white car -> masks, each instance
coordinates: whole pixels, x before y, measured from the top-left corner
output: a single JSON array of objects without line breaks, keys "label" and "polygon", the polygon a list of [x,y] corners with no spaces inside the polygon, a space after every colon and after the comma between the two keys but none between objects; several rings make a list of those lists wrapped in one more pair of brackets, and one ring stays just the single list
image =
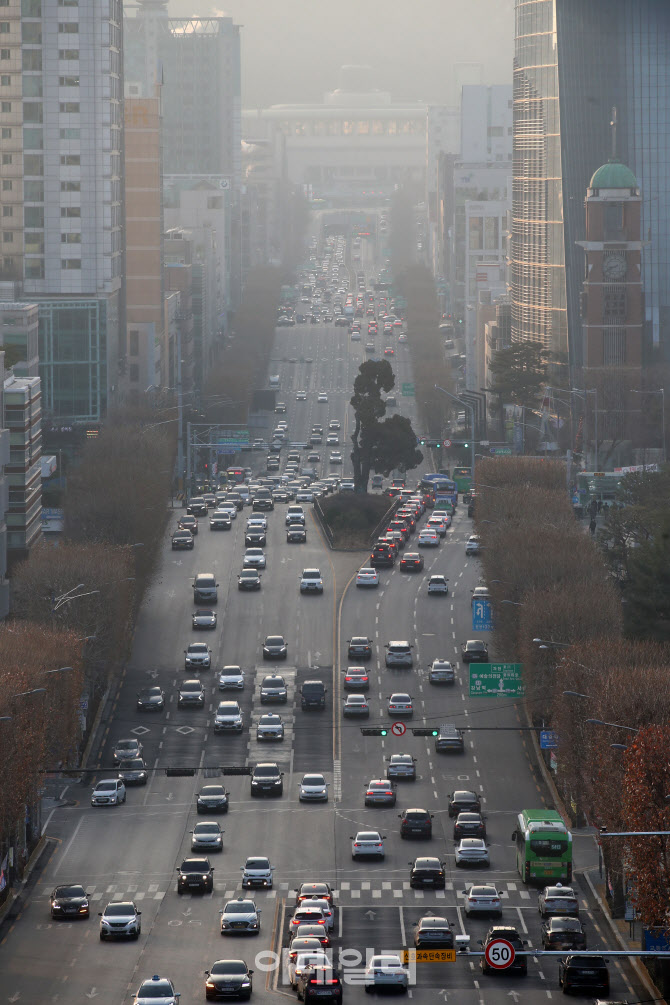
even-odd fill
[{"label": "white car", "polygon": [[338,450],[339,451],[331,451],[329,457],[329,463],[332,464],[338,465],[343,463],[342,453]]},{"label": "white car", "polygon": [[138,939],[141,933],[141,911],[138,911],[134,902],[110,902],[100,916],[100,940],[104,941],[108,938],[125,938]]},{"label": "white car", "polygon": [[253,547],[247,549],[243,557],[243,568],[249,568],[266,569],[266,558],[262,548]]},{"label": "white car", "polygon": [[329,958],[325,950],[315,950],[298,953],[294,960],[289,959],[288,968],[289,978],[291,985],[295,988],[297,981],[306,967],[330,966],[332,961]]},{"label": "white car", "polygon": [[222,836],[223,832],[217,821],[204,821],[196,823],[192,833],[191,850],[195,852],[198,851],[222,851]]},{"label": "white car", "polygon": [[91,806],[106,805],[115,805],[126,802],[126,791],[124,783],[121,779],[103,779],[98,782],[92,791],[91,800]]},{"label": "white car", "polygon": [[305,401],[307,396],[305,391],[297,391],[296,394],[296,400],[299,401]]},{"label": "white car", "polygon": [[243,714],[237,701],[221,701],[218,706],[214,721],[214,732],[242,732],[243,726]]},{"label": "white car", "polygon": [[257,529],[261,529],[265,531],[267,530],[268,522],[266,517],[261,515],[254,515],[247,518],[246,525],[246,530]]},{"label": "white car", "polygon": [[480,540],[478,535],[471,535],[468,540],[466,544],[465,552],[466,556],[473,555],[480,555]]},{"label": "white car", "polygon": [[334,927],[334,909],[329,900],[320,898],[315,896],[301,901],[301,906],[306,907],[311,907],[320,908],[326,920],[325,925],[328,931],[332,931]]},{"label": "white car", "polygon": [[427,590],[428,594],[437,594],[448,595],[449,591],[447,578],[442,575],[431,575],[428,584]]},{"label": "white car", "polygon": [[440,538],[437,532],[431,529],[423,529],[419,534],[417,541],[417,547],[438,547],[440,543]]},{"label": "white car", "polygon": [[216,514],[224,514],[228,515],[231,520],[235,520],[237,517],[237,505],[230,503],[224,503],[217,507]]},{"label": "white car", "polygon": [[245,673],[239,666],[233,665],[224,666],[219,675],[219,690],[234,689],[244,689],[244,682]]},{"label": "white car", "polygon": [[243,888],[256,887],[271,889],[273,885],[273,876],[274,868],[267,857],[259,856],[252,856],[247,858],[244,866],[240,868],[243,874],[241,884]]},{"label": "white car", "polygon": [[167,978],[163,978],[158,975],[157,975],[143,981],[138,990],[133,1000],[133,1005],[178,1005],[180,995],[175,990],[173,982]]},{"label": "white car", "polygon": [[300,503],[305,502],[312,503],[314,500],[314,496],[312,491],[308,489],[302,489],[296,493],[296,502]]},{"label": "white car", "polygon": [[490,599],[490,595],[489,590],[487,586],[476,586],[472,592],[472,596],[474,600],[481,599]]},{"label": "white car", "polygon": [[356,579],[356,587],[375,587],[379,586],[379,576],[377,570],[373,568],[365,567],[359,570]]},{"label": "white car", "polygon": [[498,890],[493,885],[483,885],[479,886],[473,886],[465,893],[465,903],[464,908],[466,916],[477,913],[484,914],[494,914],[498,916],[502,916],[502,902]]},{"label": "white car", "polygon": [[398,753],[390,756],[387,772],[388,779],[404,778],[416,781],[416,759],[410,754]]},{"label": "white car", "polygon": [[299,797],[299,801],[328,801],[328,784],[322,774],[305,774],[300,782]]},{"label": "white car", "polygon": [[439,517],[432,517],[427,521],[426,528],[429,529],[433,529],[443,538],[446,534],[447,527],[445,519]]},{"label": "white car", "polygon": [[484,840],[480,838],[475,838],[467,837],[460,840],[455,852],[455,858],[456,866],[489,866],[490,862],[488,849]]},{"label": "white car", "polygon": [[366,968],[364,981],[366,988],[374,989],[378,987],[397,987],[407,991],[409,980],[408,971],[404,968],[398,954],[387,954],[372,955]]},{"label": "white car", "polygon": [[354,860],[364,857],[376,857],[382,859],[385,857],[384,844],[384,837],[377,831],[358,831],[351,839],[352,843],[351,848],[351,856]]},{"label": "white car", "polygon": [[318,393],[317,400],[320,403],[327,403],[328,401],[328,396],[326,392],[322,391]]}]

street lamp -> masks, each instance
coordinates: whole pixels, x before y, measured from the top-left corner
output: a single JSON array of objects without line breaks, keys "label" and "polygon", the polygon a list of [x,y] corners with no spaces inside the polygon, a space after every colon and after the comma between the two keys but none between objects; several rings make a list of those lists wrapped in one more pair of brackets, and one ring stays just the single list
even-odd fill
[{"label": "street lamp", "polygon": [[632,393],[639,394],[660,394],[662,403],[661,406],[662,433],[662,448],[663,462],[665,463],[667,459],[666,448],[665,408],[664,399],[665,389],[662,387],[656,390],[643,390],[631,389]]},{"label": "street lamp", "polygon": [[638,728],[630,727],[625,725],[608,722],[594,718],[590,718],[585,720],[586,723],[617,728],[636,733],[640,732]]},{"label": "street lamp", "polygon": [[592,697],[582,693],[571,690],[565,690],[561,693],[566,696],[572,696],[586,699],[590,700],[594,700]]},{"label": "street lamp", "polygon": [[67,666],[69,667],[65,667],[43,671],[44,674],[54,674],[67,671],[70,671],[74,668]]},{"label": "street lamp", "polygon": [[512,601],[507,599],[503,599],[500,603],[515,606],[519,606],[517,607],[527,606],[526,604],[519,602]]},{"label": "street lamp", "polygon": [[539,646],[540,649],[563,648],[569,648],[573,645],[569,643],[550,641],[552,640],[544,640],[540,638],[533,638],[532,641]]},{"label": "street lamp", "polygon": [[585,406],[585,414],[586,412],[587,402],[586,395],[590,393],[594,394],[594,400],[595,404],[594,409],[594,470],[598,471],[598,407],[597,388],[583,390],[572,388],[570,392],[584,398]]}]

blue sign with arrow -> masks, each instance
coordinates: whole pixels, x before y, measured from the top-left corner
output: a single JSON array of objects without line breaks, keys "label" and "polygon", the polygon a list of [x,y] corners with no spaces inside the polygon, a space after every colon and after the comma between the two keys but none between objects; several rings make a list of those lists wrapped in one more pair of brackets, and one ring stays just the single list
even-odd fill
[{"label": "blue sign with arrow", "polygon": [[492,606],[490,600],[485,598],[473,598],[472,603],[472,631],[489,631],[493,630]]}]

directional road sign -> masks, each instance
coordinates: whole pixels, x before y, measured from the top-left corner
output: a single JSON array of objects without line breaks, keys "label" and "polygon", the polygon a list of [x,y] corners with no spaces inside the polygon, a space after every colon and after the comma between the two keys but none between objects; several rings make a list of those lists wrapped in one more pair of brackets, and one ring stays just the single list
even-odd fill
[{"label": "directional road sign", "polygon": [[473,598],[472,603],[472,630],[475,632],[488,631],[493,630],[493,625],[492,606],[490,600],[485,598]]},{"label": "directional road sign", "polygon": [[512,447],[490,447],[490,453],[495,456],[510,456],[512,453]]},{"label": "directional road sign", "polygon": [[484,955],[487,965],[494,969],[505,969],[509,967],[513,964],[515,957],[515,953],[514,946],[508,941],[504,939],[495,939],[486,946]]},{"label": "directional road sign", "polygon": [[404,735],[406,731],[406,727],[404,723],[400,721],[397,721],[392,724],[391,729],[392,735],[400,737]]},{"label": "directional road sign", "polygon": [[539,735],[540,739],[540,745],[541,749],[554,749],[558,747],[559,743],[558,738],[558,734],[552,730],[541,730]]},{"label": "directional road sign", "polygon": [[522,675],[522,664],[504,663],[493,663],[489,664],[480,663],[469,665],[470,677],[469,696],[503,696],[521,697],[525,694]]},{"label": "directional road sign", "polygon": [[411,397],[415,396],[415,387],[414,383],[409,382],[405,382],[401,384],[401,395]]}]

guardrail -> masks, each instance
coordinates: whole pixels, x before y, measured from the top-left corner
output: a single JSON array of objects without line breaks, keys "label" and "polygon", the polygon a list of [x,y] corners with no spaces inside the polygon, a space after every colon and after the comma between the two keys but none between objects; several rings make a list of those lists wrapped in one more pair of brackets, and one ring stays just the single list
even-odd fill
[{"label": "guardrail", "polygon": [[314,501],[313,508],[322,530],[332,550],[333,547],[333,533],[329,525],[326,520],[321,504],[320,498],[317,497]]},{"label": "guardrail", "polygon": [[381,519],[371,533],[368,539],[368,543],[372,544],[379,535],[380,531],[383,527],[392,517],[399,504],[399,497],[391,497],[391,504]]}]

